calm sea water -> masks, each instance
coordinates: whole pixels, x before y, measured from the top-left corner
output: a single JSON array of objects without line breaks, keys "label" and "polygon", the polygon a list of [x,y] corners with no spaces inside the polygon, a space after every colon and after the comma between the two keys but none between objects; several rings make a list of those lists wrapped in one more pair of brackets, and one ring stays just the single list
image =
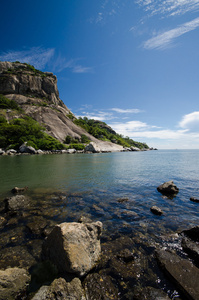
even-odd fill
[{"label": "calm sea water", "polygon": [[[11,266],[17,266],[22,261],[26,260],[26,256],[21,258],[19,253],[23,254],[25,250],[38,260],[39,255],[44,237],[37,234],[30,234],[29,228],[38,229],[37,223],[46,224],[51,228],[57,223],[77,221],[82,216],[93,221],[101,220],[103,224],[103,230],[101,240],[103,249],[110,249],[105,247],[113,247],[115,252],[120,251],[121,247],[128,248],[136,255],[135,266],[139,266],[138,277],[130,277],[125,280],[128,287],[128,293],[132,292],[135,283],[143,287],[150,286],[165,290],[172,300],[179,296],[175,289],[162,274],[153,255],[155,249],[159,247],[168,247],[180,252],[181,248],[179,237],[176,233],[199,224],[199,204],[190,201],[190,197],[199,198],[199,150],[160,150],[156,151],[95,154],[74,154],[26,156],[0,156],[0,206],[2,214],[7,218],[7,224],[1,228],[0,241],[0,268],[5,267],[5,263]],[[31,198],[31,206],[22,210],[18,216],[4,215],[4,198],[12,195],[10,191],[15,186],[21,187],[28,186],[26,194]],[[178,195],[172,199],[165,198],[157,191],[157,187],[164,182],[172,179],[179,189]],[[103,272],[113,272],[113,276],[121,288],[121,299],[126,291],[123,287],[123,278],[118,279],[118,270],[115,274],[114,265]],[[161,217],[151,213],[150,208],[154,205],[160,207],[164,213]],[[131,295],[124,299],[132,299]],[[126,271],[124,266],[124,276]]]},{"label": "calm sea water", "polygon": [[[64,216],[54,216],[60,221],[65,221],[67,212],[71,212],[71,216],[66,219],[75,219],[75,215],[86,214],[92,219],[99,219],[114,231],[117,230],[124,230],[124,223],[128,226],[140,226],[149,228],[150,223],[154,231],[165,229],[165,231],[182,229],[199,223],[199,205],[190,201],[190,196],[199,198],[199,174],[198,170],[199,162],[199,150],[159,150],[157,151],[116,153],[94,154],[20,156],[8,156],[0,157],[0,198],[1,200],[8,195],[10,190],[15,186],[21,187],[28,186],[28,193],[33,197],[40,197],[39,205],[42,205],[42,201],[46,200],[45,196],[55,192],[73,196],[73,198],[77,200],[61,203],[65,210]],[[157,190],[157,186],[164,182],[172,179],[180,190],[177,196],[172,200],[163,197]],[[151,205],[156,205],[164,211],[164,216],[160,217],[154,216],[150,211]],[[117,201],[121,198],[128,198],[128,201],[121,203]],[[156,223],[161,221],[161,229],[156,228]],[[77,193],[80,200],[74,197]],[[49,208],[52,200],[48,200]]]}]

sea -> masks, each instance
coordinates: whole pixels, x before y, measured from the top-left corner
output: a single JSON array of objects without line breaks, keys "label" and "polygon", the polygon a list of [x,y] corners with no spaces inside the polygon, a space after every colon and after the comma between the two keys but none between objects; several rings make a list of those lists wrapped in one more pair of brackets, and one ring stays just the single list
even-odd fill
[{"label": "sea", "polygon": [[[172,236],[186,229],[199,225],[199,203],[190,201],[191,197],[199,198],[199,150],[175,150],[158,150],[134,152],[126,152],[83,154],[24,155],[16,156],[0,156],[0,203],[3,208],[4,198],[12,196],[11,191],[12,187],[29,187],[25,193],[35,202],[33,215],[37,214],[36,209],[47,219],[57,223],[78,221],[82,217],[95,221],[103,222],[102,242],[110,241],[122,236],[136,237],[138,247],[149,248],[165,240],[169,243],[169,239],[164,239],[165,236]],[[158,185],[171,180],[179,188],[179,192],[174,198],[167,198],[157,191]],[[159,216],[153,214],[149,209],[155,205],[163,211],[163,215]],[[17,245],[24,242],[19,239]]]}]

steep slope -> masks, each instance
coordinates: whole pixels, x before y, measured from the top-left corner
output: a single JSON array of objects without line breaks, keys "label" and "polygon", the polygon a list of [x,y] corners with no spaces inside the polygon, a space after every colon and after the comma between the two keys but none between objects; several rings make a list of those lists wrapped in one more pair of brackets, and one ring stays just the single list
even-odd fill
[{"label": "steep slope", "polygon": [[[68,135],[74,138],[80,139],[82,134],[86,135],[89,139],[97,144],[102,151],[119,151],[123,149],[123,147],[109,142],[104,142],[95,138],[82,128],[74,124],[70,117],[75,118],[75,117],[72,113],[60,99],[57,87],[57,77],[51,73],[38,71],[32,65],[17,62],[13,63],[9,62],[0,62],[0,94],[4,95],[9,99],[13,100],[22,108],[26,115],[30,116],[44,126],[48,134],[62,142],[64,141],[66,136]],[[14,117],[12,111],[7,110],[6,115],[7,120]]]}]

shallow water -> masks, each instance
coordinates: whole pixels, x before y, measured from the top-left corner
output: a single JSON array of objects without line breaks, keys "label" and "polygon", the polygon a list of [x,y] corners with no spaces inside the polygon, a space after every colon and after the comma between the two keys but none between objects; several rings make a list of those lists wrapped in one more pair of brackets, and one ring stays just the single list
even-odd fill
[{"label": "shallow water", "polygon": [[[181,231],[199,224],[199,204],[190,201],[190,197],[199,198],[199,175],[198,171],[199,161],[199,150],[160,150],[156,151],[116,153],[92,154],[74,154],[26,156],[8,156],[0,157],[0,200],[3,207],[3,198],[11,195],[10,190],[15,186],[21,187],[28,186],[26,194],[30,196],[33,202],[33,208],[28,213],[28,217],[19,219],[15,223],[8,221],[2,232],[1,246],[3,250],[11,246],[30,245],[31,241],[39,237],[24,233],[13,239],[13,228],[22,228],[32,216],[43,217],[50,225],[66,221],[77,221],[82,215],[94,221],[99,220],[103,222],[102,243],[123,236],[133,237],[138,252],[150,255],[151,247],[153,248],[160,243],[170,244],[169,238],[164,238],[170,234]],[[178,195],[172,199],[165,198],[157,191],[157,187],[164,182],[172,179],[179,189]],[[159,207],[165,212],[162,216],[156,216],[151,213],[150,208],[153,204]],[[178,249],[179,245],[172,238],[172,245]],[[145,282],[152,280],[148,278]]]}]

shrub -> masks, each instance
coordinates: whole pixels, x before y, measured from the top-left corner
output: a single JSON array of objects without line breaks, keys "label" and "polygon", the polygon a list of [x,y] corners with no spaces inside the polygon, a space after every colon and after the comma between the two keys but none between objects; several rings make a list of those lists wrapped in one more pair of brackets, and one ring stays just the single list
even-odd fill
[{"label": "shrub", "polygon": [[19,111],[23,111],[22,110],[14,100],[11,100],[7,98],[1,94],[0,95],[0,109],[14,109]]},{"label": "shrub", "polygon": [[85,146],[82,144],[70,144],[70,147],[68,148],[73,149],[80,150],[84,150]]}]

